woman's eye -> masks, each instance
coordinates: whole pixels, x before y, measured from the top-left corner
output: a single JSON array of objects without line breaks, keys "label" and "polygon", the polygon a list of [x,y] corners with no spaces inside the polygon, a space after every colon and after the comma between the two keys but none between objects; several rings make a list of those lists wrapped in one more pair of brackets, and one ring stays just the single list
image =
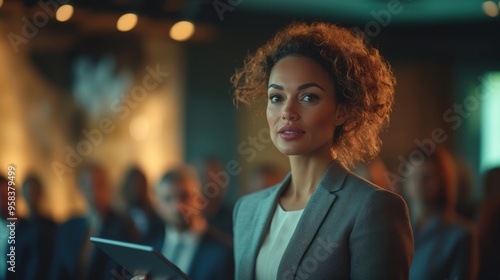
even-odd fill
[{"label": "woman's eye", "polygon": [[313,94],[307,94],[303,96],[301,100],[307,102],[314,102],[320,99],[315,95]]},{"label": "woman's eye", "polygon": [[281,101],[281,97],[278,95],[273,94],[275,95],[271,95],[270,94],[269,99],[271,103],[276,103],[280,101]]}]

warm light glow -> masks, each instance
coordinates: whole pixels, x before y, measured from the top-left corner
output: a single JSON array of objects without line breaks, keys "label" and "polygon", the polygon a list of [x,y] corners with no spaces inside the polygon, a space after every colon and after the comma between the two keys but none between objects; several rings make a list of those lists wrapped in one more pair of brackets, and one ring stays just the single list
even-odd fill
[{"label": "warm light glow", "polygon": [[192,37],[193,34],[195,29],[194,24],[188,21],[180,21],[173,25],[170,30],[170,35],[172,39],[179,41],[185,41]]},{"label": "warm light glow", "polygon": [[147,117],[143,115],[140,115],[135,117],[130,121],[129,131],[133,139],[137,141],[141,141],[145,139],[148,135],[150,126],[149,121]]},{"label": "warm light glow", "polygon": [[499,13],[499,7],[495,2],[491,1],[487,1],[482,4],[483,11],[489,16],[492,17],[496,17]]},{"label": "warm light glow", "polygon": [[0,8],[2,6],[4,1],[2,0],[0,0]]},{"label": "warm light glow", "polygon": [[123,15],[118,19],[117,24],[117,29],[120,31],[124,32],[129,31],[135,27],[138,21],[138,17],[136,14],[132,13],[128,13]]},{"label": "warm light glow", "polygon": [[61,22],[63,22],[67,21],[72,17],[74,10],[73,6],[67,4],[59,7],[56,12],[56,19]]}]

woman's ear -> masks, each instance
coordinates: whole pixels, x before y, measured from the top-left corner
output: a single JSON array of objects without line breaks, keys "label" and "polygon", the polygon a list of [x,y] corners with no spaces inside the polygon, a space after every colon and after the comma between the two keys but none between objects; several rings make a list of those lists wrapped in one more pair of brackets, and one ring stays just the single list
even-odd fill
[{"label": "woman's ear", "polygon": [[348,117],[347,111],[345,106],[341,105],[338,105],[336,109],[335,116],[335,125],[338,126],[339,126],[345,123]]}]

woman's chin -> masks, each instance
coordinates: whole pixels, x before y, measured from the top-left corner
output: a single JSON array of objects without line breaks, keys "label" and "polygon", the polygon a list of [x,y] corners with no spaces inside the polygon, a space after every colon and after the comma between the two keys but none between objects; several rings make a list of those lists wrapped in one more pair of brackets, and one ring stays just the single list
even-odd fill
[{"label": "woman's chin", "polygon": [[300,150],[295,148],[279,148],[279,151],[283,154],[287,156],[293,156],[302,155],[303,153],[304,152]]}]

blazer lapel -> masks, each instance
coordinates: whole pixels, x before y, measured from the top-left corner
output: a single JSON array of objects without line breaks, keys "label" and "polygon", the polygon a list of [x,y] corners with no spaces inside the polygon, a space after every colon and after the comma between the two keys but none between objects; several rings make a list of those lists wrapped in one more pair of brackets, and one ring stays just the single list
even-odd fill
[{"label": "blazer lapel", "polygon": [[[255,214],[256,219],[253,224],[253,237],[248,247],[250,249],[245,260],[241,263],[248,263],[249,265],[242,266],[240,273],[240,279],[244,275],[251,275],[250,279],[255,279],[255,269],[257,256],[260,248],[263,242],[275,211],[280,195],[288,185],[290,178],[289,174],[281,183],[280,187],[272,191],[270,195],[260,201],[257,212]],[[248,268],[252,271],[247,271]]]},{"label": "blazer lapel", "polygon": [[282,275],[291,271],[293,276],[296,274],[299,264],[310,244],[315,237],[326,216],[329,212],[336,198],[335,192],[341,189],[347,175],[347,170],[334,161],[329,167],[307,204],[287,247],[281,260],[278,270],[278,275]]}]

